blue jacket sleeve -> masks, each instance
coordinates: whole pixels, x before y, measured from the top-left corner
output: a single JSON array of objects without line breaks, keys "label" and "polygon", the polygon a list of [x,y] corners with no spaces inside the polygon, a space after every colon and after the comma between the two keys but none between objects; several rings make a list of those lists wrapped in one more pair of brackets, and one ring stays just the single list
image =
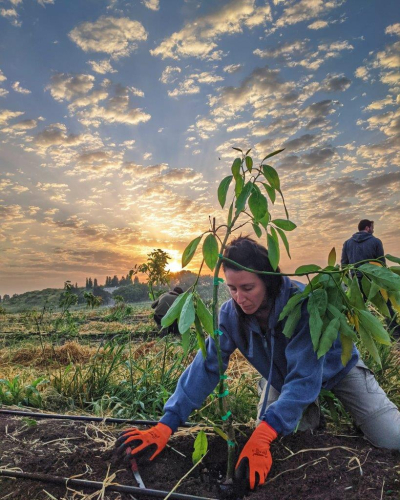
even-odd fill
[{"label": "blue jacket sleeve", "polygon": [[285,352],[287,363],[287,373],[278,400],[270,405],[266,410],[261,419],[266,421],[270,425],[279,433],[286,435],[293,432],[303,413],[307,406],[316,400],[319,394],[322,383],[324,356],[317,360],[317,355],[314,351],[309,330],[307,306],[307,300],[302,307],[302,315],[297,328],[293,336],[287,346]]},{"label": "blue jacket sleeve", "polygon": [[[164,408],[164,415],[161,419],[161,422],[169,426],[175,432],[180,424],[185,422],[193,410],[200,408],[205,399],[215,388],[219,381],[219,374],[217,353],[214,340],[209,337],[206,341],[207,356],[204,358],[200,350],[193,361],[179,378],[176,390],[167,402]],[[224,368],[224,372],[228,365],[230,356],[236,347],[234,343],[228,335],[224,328],[220,324],[220,328],[223,333],[220,337],[220,343]]]}]

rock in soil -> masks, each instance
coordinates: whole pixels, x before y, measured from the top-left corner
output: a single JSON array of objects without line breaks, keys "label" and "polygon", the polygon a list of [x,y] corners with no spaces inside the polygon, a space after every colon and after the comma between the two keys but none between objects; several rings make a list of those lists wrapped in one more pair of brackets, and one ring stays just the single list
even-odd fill
[{"label": "rock in soil", "polygon": [[[400,453],[374,448],[359,435],[335,436],[324,431],[313,432],[299,433],[276,440],[272,445],[273,466],[264,486],[249,494],[246,498],[253,500],[291,500],[295,499],[318,500],[367,500],[400,499]],[[84,479],[101,482],[115,474],[112,482],[126,485],[137,486],[131,472],[115,454],[114,443],[119,431],[115,427],[81,422],[45,420],[33,421],[29,419],[0,415],[0,468],[18,468],[24,471]],[[171,439],[169,447],[151,464],[139,464],[139,471],[147,488],[170,491],[191,468],[194,436],[187,434],[179,434]],[[70,500],[126,500],[135,498],[131,495],[111,492],[97,492],[20,479],[0,478],[0,500],[48,500],[52,498]],[[221,497],[219,485],[225,473],[226,445],[221,437],[209,435],[209,451],[203,461],[178,487],[177,492],[211,498]],[[239,450],[246,440],[246,436],[239,436]],[[142,500],[147,500],[148,496],[137,496]]]}]

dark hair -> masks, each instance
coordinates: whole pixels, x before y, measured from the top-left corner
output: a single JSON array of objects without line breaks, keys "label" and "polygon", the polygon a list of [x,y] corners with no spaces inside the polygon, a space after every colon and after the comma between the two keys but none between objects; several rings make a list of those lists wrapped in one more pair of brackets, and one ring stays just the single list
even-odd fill
[{"label": "dark hair", "polygon": [[372,224],[374,224],[374,221],[366,220],[368,219],[364,219],[360,221],[358,225],[358,231],[362,231],[365,230],[366,227],[371,227]]},{"label": "dark hair", "polygon": [[[224,251],[223,256],[232,260],[243,266],[257,271],[280,272],[279,266],[275,271],[270,262],[267,249],[248,236],[241,236],[231,241]],[[280,291],[283,281],[283,277],[279,275],[268,275],[255,273],[264,282],[266,289],[268,299],[273,305]],[[246,331],[245,324],[246,315],[238,305],[234,302],[239,318],[239,323],[242,336],[247,337],[242,334]],[[237,266],[224,260],[222,264],[223,270],[230,269],[237,271],[241,270]]]},{"label": "dark hair", "polygon": [[183,289],[180,287],[178,286],[174,288],[173,291],[179,294],[180,294],[184,293]]}]

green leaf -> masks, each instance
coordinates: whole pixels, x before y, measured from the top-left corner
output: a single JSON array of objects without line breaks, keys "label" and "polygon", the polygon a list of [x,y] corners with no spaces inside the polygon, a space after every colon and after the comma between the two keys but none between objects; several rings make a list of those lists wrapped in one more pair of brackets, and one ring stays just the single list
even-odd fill
[{"label": "green leaf", "polygon": [[200,242],[202,238],[202,236],[200,236],[191,241],[184,251],[182,257],[182,268],[186,267],[192,259]]},{"label": "green leaf", "polygon": [[260,238],[262,235],[262,231],[258,224],[254,224],[256,223],[252,224],[253,229],[258,238]]},{"label": "green leaf", "polygon": [[243,153],[242,149],[236,147],[232,147],[232,149],[236,150]]},{"label": "green leaf", "polygon": [[263,229],[267,229],[268,223],[269,225],[270,218],[270,214],[268,211],[264,216],[264,217],[259,220],[258,223],[262,225],[265,228]]},{"label": "green leaf", "polygon": [[370,264],[363,264],[357,269],[363,272],[369,279],[377,284],[382,288],[386,290],[391,292],[395,292],[400,291],[400,277],[384,267],[377,266]]},{"label": "green leaf", "polygon": [[252,170],[253,165],[253,161],[251,157],[247,156],[246,155],[245,160],[246,166],[249,172],[253,171]]},{"label": "green leaf", "polygon": [[267,192],[268,195],[273,205],[275,203],[276,197],[276,193],[275,189],[271,186],[265,183],[262,183]]},{"label": "green leaf", "polygon": [[213,429],[217,434],[225,440],[228,441],[229,439],[228,435],[221,429],[219,427],[215,426],[214,425]]},{"label": "green leaf", "polygon": [[232,222],[233,208],[233,201],[231,204],[228,212],[227,225],[230,226]]},{"label": "green leaf", "polygon": [[179,319],[178,326],[179,332],[182,334],[189,330],[195,319],[195,312],[193,300],[193,294],[189,293],[183,305]]},{"label": "green leaf", "polygon": [[204,333],[199,319],[197,315],[195,317],[195,323],[196,333],[198,345],[202,352],[203,358],[205,359],[207,355],[206,348]]},{"label": "green leaf", "polygon": [[359,330],[360,338],[365,347],[371,355],[376,362],[377,364],[381,366],[381,361],[378,350],[372,337],[370,333],[364,329],[362,325],[360,323]]},{"label": "green leaf", "polygon": [[245,185],[242,191],[236,201],[236,215],[243,211],[246,205],[247,200],[250,195],[253,188],[253,183],[249,180]]},{"label": "green leaf", "polygon": [[346,366],[347,364],[350,360],[352,356],[353,346],[353,341],[348,337],[341,333],[340,334],[340,339],[342,348],[341,359],[343,366]]},{"label": "green leaf", "polygon": [[211,232],[206,238],[203,244],[203,249],[202,247],[203,255],[204,259],[207,266],[213,271],[217,263],[218,259],[218,243],[216,237]]},{"label": "green leaf", "polygon": [[318,289],[313,291],[308,300],[307,309],[309,313],[309,320],[310,332],[313,345],[315,353],[318,349],[323,323],[321,318],[325,313],[327,306],[327,292],[323,289]]},{"label": "green leaf", "polygon": [[335,247],[333,247],[330,252],[328,258],[328,266],[335,266],[336,262],[336,252]]},{"label": "green leaf", "polygon": [[385,258],[390,261],[395,263],[400,264],[400,258],[393,256],[389,254],[388,254],[384,256],[386,257]]},{"label": "green leaf", "polygon": [[354,307],[359,310],[364,310],[366,306],[362,295],[360,290],[357,276],[354,276],[351,282],[348,292],[348,297],[350,304]]},{"label": "green leaf", "polygon": [[251,194],[249,198],[249,207],[252,214],[256,222],[263,218],[267,214],[268,210],[268,203],[266,197],[261,193],[259,189],[255,189]]},{"label": "green leaf", "polygon": [[357,336],[353,328],[348,324],[346,316],[338,310],[335,306],[328,302],[327,307],[327,309],[329,312],[333,317],[338,319],[340,323],[340,330],[341,334],[355,341],[357,340]]},{"label": "green leaf", "polygon": [[190,330],[188,330],[182,334],[181,337],[181,341],[184,354],[186,356],[188,353],[190,345]]},{"label": "green leaf", "polygon": [[245,154],[245,156],[247,156],[251,150],[253,148],[251,148],[247,150]]},{"label": "green leaf", "polygon": [[379,343],[387,345],[390,345],[391,343],[389,335],[378,318],[377,318],[368,311],[359,311],[359,321],[361,326]]},{"label": "green leaf", "polygon": [[294,309],[305,297],[304,293],[298,293],[294,294],[288,301],[282,310],[279,317],[278,321],[281,321],[293,311]]},{"label": "green leaf", "polygon": [[233,176],[236,180],[240,175],[240,172],[242,161],[240,158],[236,158],[233,163],[231,169]]},{"label": "green leaf", "polygon": [[277,227],[276,229],[280,236],[282,240],[285,247],[287,253],[290,259],[291,259],[291,257],[289,247],[289,243],[287,238],[286,235],[283,230]]},{"label": "green leaf", "polygon": [[273,235],[272,230],[273,232],[273,228],[271,228],[271,234],[267,234],[268,254],[268,255],[272,268],[273,268],[275,272],[279,264],[280,255],[279,246],[276,233]]},{"label": "green leaf", "polygon": [[235,186],[235,194],[236,198],[238,198],[243,189],[244,184],[244,180],[242,176],[238,176],[236,179]]},{"label": "green leaf", "polygon": [[211,313],[206,306],[200,297],[201,296],[197,296],[197,314],[205,330],[208,334],[212,336],[214,331],[213,322],[213,317]]},{"label": "green leaf", "polygon": [[198,463],[205,455],[207,453],[208,447],[208,442],[207,437],[205,432],[201,430],[197,435],[194,444],[194,450],[192,456],[192,461],[194,465]]},{"label": "green leaf", "polygon": [[286,231],[290,231],[294,230],[297,226],[292,222],[288,220],[284,219],[275,219],[271,221],[274,224],[278,227]]},{"label": "green leaf", "polygon": [[287,338],[291,338],[299,321],[301,317],[301,305],[299,302],[289,314],[284,326],[283,333]]},{"label": "green leaf", "polygon": [[389,268],[391,272],[396,273],[394,274],[400,275],[400,266],[390,266]]},{"label": "green leaf", "polygon": [[321,336],[317,354],[318,359],[326,354],[330,349],[338,336],[338,332],[340,324],[339,318],[333,318],[329,323],[327,327]]},{"label": "green leaf", "polygon": [[285,150],[283,149],[285,148],[278,150],[277,150],[272,153],[268,154],[262,161],[261,163],[262,163],[267,159],[280,153]]},{"label": "green leaf", "polygon": [[370,299],[369,299],[371,302],[384,317],[390,318],[391,316],[386,302],[379,291],[378,291],[376,295],[375,295]]},{"label": "green leaf", "polygon": [[163,327],[167,327],[171,325],[180,315],[183,306],[190,291],[186,291],[186,292],[178,296],[175,300],[172,305],[168,310],[166,314],[162,317],[161,323]]},{"label": "green leaf", "polygon": [[279,176],[275,169],[271,166],[267,165],[262,165],[263,172],[265,177],[273,188],[279,191],[280,189],[280,183]]},{"label": "green leaf", "polygon": [[320,270],[321,268],[320,266],[312,264],[309,265],[305,265],[301,266],[296,269],[295,274],[314,273]]},{"label": "green leaf", "polygon": [[221,206],[223,209],[225,204],[228,190],[233,177],[232,175],[225,177],[221,182],[218,188],[218,199]]}]

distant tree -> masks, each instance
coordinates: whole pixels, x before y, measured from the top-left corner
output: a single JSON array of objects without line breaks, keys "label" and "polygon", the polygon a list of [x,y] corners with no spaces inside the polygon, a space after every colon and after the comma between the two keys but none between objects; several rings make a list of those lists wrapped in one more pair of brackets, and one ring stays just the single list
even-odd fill
[{"label": "distant tree", "polygon": [[89,277],[88,282],[88,288],[91,289],[93,288],[93,282],[91,277]]},{"label": "distant tree", "polygon": [[75,285],[75,289],[78,290],[78,285],[76,281]]},{"label": "distant tree", "polygon": [[86,279],[86,283],[85,288],[88,289],[89,287],[89,282],[87,277]]},{"label": "distant tree", "polygon": [[0,304],[1,302],[1,295],[0,297]]},{"label": "distant tree", "polygon": [[10,300],[10,296],[8,294],[4,294],[3,298],[3,302]]},{"label": "distant tree", "polygon": [[168,261],[171,257],[166,252],[161,249],[155,249],[149,254],[147,254],[148,258],[146,263],[139,265],[135,265],[134,269],[130,273],[131,276],[140,273],[147,275],[147,283],[149,290],[149,296],[152,301],[155,297],[154,292],[154,285],[165,285],[169,284],[169,272],[166,268]]},{"label": "distant tree", "polygon": [[97,278],[94,278],[93,285],[94,288],[97,288],[98,286],[98,282]]},{"label": "distant tree", "polygon": [[12,297],[13,298],[19,297],[18,296],[18,294],[14,293]]},{"label": "distant tree", "polygon": [[138,276],[135,276],[133,283],[135,285],[139,284],[140,282]]},{"label": "distant tree", "polygon": [[118,275],[114,275],[114,276],[111,281],[111,286],[114,287],[120,286],[119,285],[119,280],[117,276]]}]

